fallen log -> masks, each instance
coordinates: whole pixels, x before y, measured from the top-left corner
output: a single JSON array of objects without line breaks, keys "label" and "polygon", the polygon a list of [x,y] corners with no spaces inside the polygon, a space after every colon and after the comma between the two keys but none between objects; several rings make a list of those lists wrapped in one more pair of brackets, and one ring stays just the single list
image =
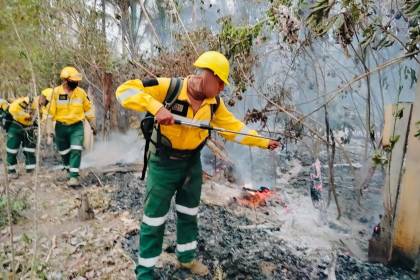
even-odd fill
[{"label": "fallen log", "polygon": [[268,223],[264,223],[266,224],[260,224],[242,225],[238,226],[238,229],[276,229],[280,227],[282,225],[276,225]]},{"label": "fallen log", "polygon": [[228,163],[233,165],[233,162],[225,152],[219,147],[218,146],[217,142],[211,139],[209,139],[206,144],[207,146],[217,158]]},{"label": "fallen log", "polygon": [[140,172],[142,168],[143,165],[141,164],[131,164],[129,165],[120,166],[116,165],[106,167],[100,170],[95,170],[95,171],[104,175],[109,175],[115,173],[127,173]]}]

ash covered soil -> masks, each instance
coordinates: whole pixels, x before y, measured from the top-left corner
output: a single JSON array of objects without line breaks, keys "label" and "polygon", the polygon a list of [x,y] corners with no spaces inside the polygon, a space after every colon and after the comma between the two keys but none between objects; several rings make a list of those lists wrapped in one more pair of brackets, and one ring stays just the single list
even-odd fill
[{"label": "ash covered soil", "polygon": [[[264,180],[271,186],[273,194],[262,207],[250,208],[238,204],[236,199],[243,194],[242,184],[232,184],[216,174],[203,185],[202,198],[199,215],[198,257],[211,269],[207,277],[195,277],[186,271],[178,269],[175,255],[176,239],[175,212],[171,211],[166,228],[163,252],[156,269],[156,279],[383,279],[417,279],[412,271],[366,262],[367,244],[373,227],[378,221],[382,202],[381,191],[383,183],[383,175],[380,170],[375,173],[369,186],[366,190],[359,206],[355,194],[353,177],[347,166],[337,166],[335,170],[336,185],[342,213],[340,220],[336,219],[337,213],[334,202],[322,211],[316,210],[311,202],[309,190],[311,157],[296,154],[290,157],[279,156],[272,183],[268,182],[263,166],[251,166],[254,180],[245,182],[250,186],[257,186]],[[38,215],[39,237],[38,256],[40,263],[39,279],[134,279],[134,268],[138,250],[138,230],[142,215],[145,186],[140,177],[141,166],[125,164],[106,166],[99,168],[85,168],[82,173],[82,189],[72,190],[55,179],[61,176],[59,171],[49,171],[41,174],[38,198],[39,211]],[[22,279],[30,270],[33,233],[33,201],[29,200],[25,216],[15,227],[15,250],[20,271],[15,275]],[[12,193],[32,199],[33,178],[23,176],[20,180],[12,182]],[[78,211],[81,193],[87,193],[96,218],[89,221],[78,221]],[[3,227],[0,231],[0,257],[3,269],[10,269],[10,249],[8,245],[8,229]],[[328,182],[327,169],[323,166],[324,193],[322,198],[327,198]],[[260,159],[268,163],[272,158]]]},{"label": "ash covered soil", "polygon": [[[175,221],[176,215],[172,212],[166,226],[164,247],[160,262],[156,270],[156,278],[161,279],[415,279],[412,273],[398,268],[369,263],[359,259],[355,256],[345,247],[336,246],[317,248],[316,237],[308,247],[304,242],[289,242],[294,238],[299,239],[298,232],[287,233],[287,228],[282,220],[278,220],[278,209],[285,209],[284,202],[270,200],[266,206],[254,209],[245,208],[232,203],[226,203],[205,198],[208,193],[223,192],[220,188],[230,188],[207,181],[203,187],[203,202],[200,207],[199,218],[199,235],[198,256],[209,268],[211,273],[205,277],[193,277],[188,272],[176,268],[175,247],[175,236],[176,232]],[[126,174],[119,177],[110,177],[119,188],[111,195],[110,209],[114,211],[123,211],[128,210],[135,217],[141,218],[144,189],[144,183],[140,181],[138,175]],[[122,246],[135,261],[138,250],[138,231],[126,235],[122,242]],[[306,171],[302,169],[299,173],[297,178],[291,181],[292,186],[298,189],[301,196],[309,196],[308,192],[300,188],[308,183],[303,180]],[[328,226],[333,231],[344,231],[332,221]],[[235,195],[235,192],[224,196]],[[344,169],[342,173],[349,173]]]}]

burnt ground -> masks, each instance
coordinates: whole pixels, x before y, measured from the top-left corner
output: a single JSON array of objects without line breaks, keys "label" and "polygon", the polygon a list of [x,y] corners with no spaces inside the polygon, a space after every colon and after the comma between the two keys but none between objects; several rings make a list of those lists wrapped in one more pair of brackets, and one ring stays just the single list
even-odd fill
[{"label": "burnt ground", "polygon": [[[289,160],[280,155],[277,175],[285,180],[272,188],[280,197],[282,202],[271,200],[263,207],[248,209],[233,203],[219,202],[225,197],[231,198],[241,191],[239,186],[232,185],[215,176],[203,186],[203,193],[199,216],[199,237],[198,256],[210,269],[210,275],[203,278],[191,276],[188,272],[176,268],[175,247],[175,214],[171,213],[167,224],[162,257],[156,271],[157,279],[395,279],[416,279],[412,271],[366,262],[367,242],[377,218],[381,204],[381,189],[384,175],[377,171],[359,206],[355,202],[354,182],[347,166],[337,167],[335,175],[338,194],[343,216],[338,222],[333,201],[325,213],[318,213],[313,207],[309,198],[309,167],[313,159],[304,155],[295,154]],[[41,174],[40,198],[40,256],[48,277],[39,279],[134,279],[133,270],[138,248],[138,222],[141,218],[145,188],[138,172],[140,166],[129,166],[121,164],[97,169],[86,168],[83,173],[83,189],[74,191],[55,181],[56,171]],[[25,218],[16,227],[16,246],[23,272],[28,271],[26,256],[31,257],[31,247],[24,242],[32,232],[31,207]],[[77,219],[78,198],[82,192],[87,192],[97,217],[92,221],[82,222]],[[5,260],[10,258],[7,246],[7,229],[0,231],[0,244],[5,250]],[[24,187],[31,184],[30,178],[14,183],[14,189],[31,192]],[[326,169],[324,167],[324,200],[328,189]],[[59,160],[45,158],[44,163],[52,167]],[[258,165],[255,169],[257,181],[264,179],[264,171],[259,175]],[[2,263],[1,268],[8,268],[9,263]],[[314,217],[325,215],[320,221]]]},{"label": "burnt ground", "polygon": [[[294,246],[279,237],[282,225],[266,228],[258,228],[250,226],[254,223],[248,216],[237,214],[229,208],[202,204],[199,213],[199,237],[198,256],[210,269],[211,273],[206,278],[192,277],[188,272],[176,269],[174,264],[169,262],[156,269],[156,274],[159,279],[315,279],[327,279],[335,275],[336,279],[415,279],[412,273],[398,268],[365,262],[337,250],[333,252],[315,255],[305,246]],[[122,174],[104,179],[113,182],[120,187],[111,195],[110,210],[115,211],[129,210],[135,217],[141,217],[144,183],[140,181],[138,175],[128,174]],[[164,245],[164,255],[173,255],[175,250],[175,215],[172,213],[167,224]],[[138,248],[138,232],[132,232],[122,241],[123,247],[135,261]],[[303,185],[303,180],[294,180],[292,184]],[[265,207],[255,210],[264,215]]]}]

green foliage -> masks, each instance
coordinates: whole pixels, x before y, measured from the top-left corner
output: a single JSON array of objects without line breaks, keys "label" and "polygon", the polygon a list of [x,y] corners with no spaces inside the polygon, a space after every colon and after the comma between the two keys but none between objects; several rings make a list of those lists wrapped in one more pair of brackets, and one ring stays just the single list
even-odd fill
[{"label": "green foliage", "polygon": [[400,137],[400,135],[395,135],[391,136],[389,140],[391,145],[390,148],[392,150],[397,142],[399,141]]},{"label": "green foliage", "polygon": [[[395,26],[391,23],[401,16],[399,11],[390,10],[391,19],[384,23],[382,13],[377,13],[381,8],[381,1],[374,1],[368,0],[364,1],[348,0],[344,1],[330,0],[318,0],[309,8],[309,14],[306,20],[307,25],[315,37],[321,37],[332,29],[337,40],[347,52],[346,47],[353,42],[355,34],[362,34],[362,39],[359,46],[364,50],[369,47],[375,50],[379,50],[390,47],[397,42],[397,31]],[[398,39],[402,45],[405,43],[406,52],[412,52],[418,49],[418,45],[420,41],[420,2],[416,0],[406,0],[403,9],[405,16],[409,23],[409,32],[407,38]]]},{"label": "green foliage", "polygon": [[37,279],[46,280],[48,279],[47,271],[48,267],[46,263],[44,261],[40,260],[36,260],[34,264],[35,272]]},{"label": "green foliage", "polygon": [[[235,84],[236,85],[235,94],[238,98],[247,88],[246,78],[244,77],[244,73],[250,76],[251,70],[254,64],[254,58],[251,52],[255,39],[261,34],[263,23],[260,22],[251,26],[238,26],[234,25],[230,17],[227,17],[220,19],[221,31],[218,36],[219,49],[222,51],[231,62],[231,77]],[[233,101],[228,103],[232,105]]]},{"label": "green foliage", "polygon": [[262,22],[252,26],[235,26],[232,21],[231,17],[221,18],[220,22],[222,26],[221,31],[218,37],[219,43],[222,50],[229,59],[230,59],[239,55],[249,55],[253,46],[253,42],[260,34],[263,26]]},{"label": "green foliage", "polygon": [[298,19],[302,13],[303,5],[300,0],[295,7],[288,7],[289,3],[284,3],[284,1],[272,1],[272,4],[269,8],[266,13],[268,26],[274,31],[278,32],[283,36],[283,41],[288,43],[288,44],[292,45],[298,42],[299,32],[300,28],[300,24]]},{"label": "green foliage", "polygon": [[293,1],[291,0],[270,0],[271,5],[273,6],[277,6],[282,5],[290,7],[291,6]]},{"label": "green foliage", "polygon": [[364,28],[362,30],[362,34],[363,38],[361,44],[362,49],[365,49],[372,45],[372,49],[377,50],[381,50],[381,49],[389,47],[393,45],[395,41],[393,37],[392,37],[387,33],[384,32],[384,28],[382,27],[378,21],[380,19],[376,19],[375,21],[369,24]]},{"label": "green foliage", "polygon": [[413,68],[406,66],[404,66],[404,69],[402,74],[404,75],[404,79],[406,80],[410,79],[410,88],[411,88],[415,85],[417,81],[416,72]]},{"label": "green foliage", "polygon": [[399,119],[400,119],[404,116],[403,115],[404,108],[399,108],[397,111],[393,112],[393,114],[394,118]]},{"label": "green foliage", "polygon": [[382,150],[375,150],[373,154],[372,159],[373,163],[376,165],[384,166],[384,165],[388,164],[389,161],[388,156],[386,152]]},{"label": "green foliage", "polygon": [[[22,217],[22,212],[27,208],[27,204],[25,199],[12,199],[11,201],[11,205],[12,223],[17,223],[18,219]],[[0,196],[0,228],[4,227],[8,223],[7,220],[7,201],[5,196]]]},{"label": "green foliage", "polygon": [[403,9],[404,14],[409,18],[409,39],[407,42],[406,47],[408,52],[412,52],[418,50],[419,50],[420,36],[420,1],[416,0],[406,0]]},{"label": "green foliage", "polygon": [[[325,0],[318,0],[310,7],[310,11],[306,21],[307,25],[316,37],[321,37],[331,30],[334,30],[334,33],[337,43],[338,41],[347,53],[347,45],[351,44],[354,36],[359,30],[360,23],[366,16],[369,6],[358,1],[353,1],[349,0],[345,1]],[[332,10],[339,4],[341,5],[340,12],[332,14]]]},{"label": "green foliage", "polygon": [[325,0],[317,0],[310,8],[310,12],[307,18],[306,22],[308,26],[317,36],[321,36],[325,34],[333,25],[336,19],[335,17],[331,18],[328,17],[332,7],[335,5],[335,1]]},{"label": "green foliage", "polygon": [[21,241],[26,245],[28,245],[32,244],[32,239],[25,233],[23,233],[21,237]]},{"label": "green foliage", "polygon": [[[40,279],[44,280],[49,279],[48,276],[50,269],[49,265],[45,262],[44,257],[37,257],[34,261],[32,260],[33,254],[31,253],[33,248],[33,239],[27,235],[27,233],[23,232],[18,240],[14,240],[15,260],[15,279],[27,279],[31,273],[34,273],[34,279]],[[10,262],[11,256],[11,252],[10,243],[5,242],[1,248],[5,250],[0,250],[0,262],[2,265],[2,271],[11,271]]]},{"label": "green foliage", "polygon": [[420,141],[420,121],[418,121],[415,123],[417,131],[415,132],[414,137],[419,138]]},{"label": "green foliage", "polygon": [[[89,79],[95,81],[101,81],[103,72],[112,70],[115,65],[110,54],[110,49],[107,45],[100,24],[103,14],[82,0],[66,1],[55,0],[51,1],[31,0],[15,1],[1,1],[0,6],[2,13],[0,20],[0,34],[2,39],[0,43],[0,75],[8,78],[0,80],[0,91],[3,97],[12,97],[26,95],[39,95],[33,91],[31,72],[28,58],[32,63],[39,92],[46,87],[57,86],[60,82],[58,76],[60,71],[64,66],[73,65],[89,75]],[[21,41],[17,37],[14,25],[20,35]]]},{"label": "green foliage", "polygon": [[[0,52],[0,76],[8,78],[0,80],[0,92],[12,95],[20,93],[28,94],[31,88],[30,86],[31,74],[27,62],[27,57],[35,54],[39,54],[43,51],[36,42],[35,37],[39,32],[38,27],[40,26],[38,21],[40,10],[40,1],[32,0],[24,1],[0,1],[0,7],[2,14],[0,21]],[[14,25],[24,39],[26,44],[31,43],[31,52],[29,55],[20,44],[19,46]]]}]

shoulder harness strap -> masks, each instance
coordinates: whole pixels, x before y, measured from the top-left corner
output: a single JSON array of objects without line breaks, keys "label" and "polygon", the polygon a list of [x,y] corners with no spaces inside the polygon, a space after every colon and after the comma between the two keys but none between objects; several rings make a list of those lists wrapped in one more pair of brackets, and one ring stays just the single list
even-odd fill
[{"label": "shoulder harness strap", "polygon": [[216,96],[215,99],[216,97],[216,104],[211,104],[211,120],[213,117],[220,105],[220,100],[221,100],[220,96]]},{"label": "shoulder harness strap", "polygon": [[169,108],[174,104],[178,97],[181,91],[180,89],[182,89],[183,80],[180,78],[171,78],[170,84],[165,98],[164,101],[164,105],[167,109]]},{"label": "shoulder harness strap", "polygon": [[[178,78],[171,78],[170,84],[165,97],[164,102],[163,102],[166,109],[170,110],[170,109],[173,105],[177,99],[180,93],[181,89],[182,79]],[[160,144],[161,146],[161,140],[162,136],[160,131],[160,127],[158,124],[155,128],[155,129],[157,133],[156,142],[156,147],[157,149]]]},{"label": "shoulder harness strap", "polygon": [[[180,78],[171,78],[170,84],[168,89],[163,103],[164,103],[165,108],[169,109],[174,104],[178,97],[180,93],[182,88],[183,80]],[[142,173],[141,180],[144,180],[146,173],[148,162],[148,160],[150,155],[149,150],[151,140],[152,141],[149,137],[148,141],[146,138],[146,140],[144,152],[144,160]],[[153,130],[152,134],[156,132],[156,142],[152,142],[157,146],[161,143],[161,134],[159,125]],[[146,116],[153,116],[149,113],[148,112]]]}]

